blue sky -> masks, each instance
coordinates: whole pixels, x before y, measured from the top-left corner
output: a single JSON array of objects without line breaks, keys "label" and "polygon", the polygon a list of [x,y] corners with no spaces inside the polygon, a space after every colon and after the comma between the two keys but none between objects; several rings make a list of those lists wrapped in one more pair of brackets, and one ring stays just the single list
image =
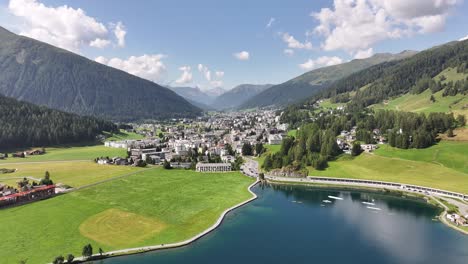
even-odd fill
[{"label": "blue sky", "polygon": [[[287,1],[282,0],[190,1],[144,1],[88,0],[72,1],[50,0],[0,0],[0,24],[16,33],[26,35],[78,53],[89,58],[132,73],[165,85],[182,86],[199,86],[204,89],[210,89],[220,85],[227,89],[242,83],[280,83],[314,68],[345,62],[354,58],[363,58],[379,52],[399,52],[406,49],[420,50],[449,41],[456,40],[468,35],[468,20],[466,4],[459,0],[346,0],[324,1],[301,0]],[[244,52],[241,60],[233,54]]]}]

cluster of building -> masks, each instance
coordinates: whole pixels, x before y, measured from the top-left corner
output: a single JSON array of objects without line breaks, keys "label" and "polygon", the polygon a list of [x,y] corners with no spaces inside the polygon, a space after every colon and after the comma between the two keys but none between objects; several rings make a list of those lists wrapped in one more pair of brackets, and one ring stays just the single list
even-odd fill
[{"label": "cluster of building", "polygon": [[[347,154],[351,154],[352,147],[353,143],[356,139],[356,134],[357,126],[353,126],[350,131],[345,130],[341,131],[340,135],[337,138],[337,144],[343,152]],[[361,144],[361,149],[365,152],[369,153],[372,152],[377,149],[379,144],[383,144],[385,143],[385,139],[381,134],[379,129],[374,129],[372,133],[373,138],[378,144]]]},{"label": "cluster of building", "polygon": [[55,195],[55,185],[41,185],[23,184],[20,182],[18,182],[18,188],[14,188],[6,185],[0,184],[0,207],[3,207],[26,203],[51,197],[51,196]]},{"label": "cluster of building", "polygon": [[232,169],[232,163],[236,160],[236,156],[242,155],[242,148],[246,143],[254,146],[259,143],[266,144],[280,144],[288,129],[287,124],[279,124],[279,116],[273,111],[267,110],[252,112],[240,112],[218,113],[193,120],[178,120],[173,122],[161,124],[133,124],[134,131],[146,131],[143,135],[154,135],[141,140],[106,141],[104,146],[109,147],[127,149],[128,157],[101,158],[96,161],[100,164],[131,165],[137,163],[141,160],[153,164],[162,164],[168,161],[173,168],[194,168],[198,171],[228,171]]},{"label": "cluster of building", "polygon": [[458,226],[468,226],[468,215],[467,215],[464,217],[460,215],[453,213],[455,214],[448,214],[447,213],[446,218],[453,223]]}]

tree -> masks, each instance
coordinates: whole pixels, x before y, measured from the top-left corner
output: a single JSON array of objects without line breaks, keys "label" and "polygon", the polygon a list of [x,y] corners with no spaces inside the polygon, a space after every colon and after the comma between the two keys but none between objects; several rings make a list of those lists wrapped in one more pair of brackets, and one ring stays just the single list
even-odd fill
[{"label": "tree", "polygon": [[57,256],[52,263],[55,264],[63,264],[64,262],[64,258],[61,254],[60,256]]},{"label": "tree", "polygon": [[168,170],[173,168],[171,166],[170,164],[167,160],[164,160],[163,167],[163,168]]},{"label": "tree", "polygon": [[265,180],[265,174],[264,173],[260,173],[259,175],[259,179],[261,180]]},{"label": "tree", "polygon": [[242,155],[247,156],[252,156],[253,154],[253,149],[251,144],[249,143],[245,143],[242,147]]},{"label": "tree", "polygon": [[87,258],[93,255],[93,249],[91,245],[92,244],[88,244],[84,246],[82,252],[82,256],[85,258]]},{"label": "tree", "polygon": [[228,155],[234,156],[235,154],[235,152],[232,147],[231,144],[226,144],[225,146],[226,152],[227,150]]},{"label": "tree", "polygon": [[447,134],[448,137],[454,137],[453,129],[449,128],[451,129],[448,129]]},{"label": "tree", "polygon": [[266,155],[265,159],[262,165],[263,168],[267,171],[271,170],[273,166],[273,164],[272,159],[270,154],[269,154],[267,155]]},{"label": "tree", "polygon": [[53,182],[50,178],[50,173],[47,171],[46,171],[43,179],[41,179],[40,184],[41,185],[51,185],[55,184]]},{"label": "tree", "polygon": [[362,149],[361,148],[360,143],[356,142],[354,142],[352,147],[351,154],[353,156],[357,156],[361,154],[362,153]]},{"label": "tree", "polygon": [[102,256],[104,252],[101,247],[100,249],[99,247],[99,252],[100,256]]},{"label": "tree", "polygon": [[255,152],[257,156],[259,156],[264,153],[265,148],[264,147],[262,143],[257,143],[255,146]]},{"label": "tree", "polygon": [[68,254],[67,257],[67,263],[72,263],[74,259],[74,255],[72,254]]},{"label": "tree", "polygon": [[436,103],[436,100],[434,96],[432,95],[431,94],[430,101],[434,103],[435,101]]}]

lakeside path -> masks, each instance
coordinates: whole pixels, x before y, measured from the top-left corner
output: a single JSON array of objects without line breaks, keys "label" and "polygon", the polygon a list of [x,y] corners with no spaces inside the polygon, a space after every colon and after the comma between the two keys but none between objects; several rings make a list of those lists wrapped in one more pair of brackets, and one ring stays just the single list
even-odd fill
[{"label": "lakeside path", "polygon": [[212,226],[198,234],[186,240],[180,242],[168,244],[164,244],[142,247],[124,249],[106,252],[101,255],[99,254],[93,254],[91,258],[96,258],[92,259],[81,257],[75,258],[75,261],[79,261],[83,262],[96,260],[106,258],[117,257],[119,256],[137,254],[152,251],[166,249],[176,248],[180,247],[185,246],[192,243],[206,235],[214,230],[219,227],[228,213],[244,205],[245,205],[258,198],[258,197],[251,189],[260,182],[256,178],[255,182],[248,186],[247,189],[250,193],[252,197],[246,200],[223,211],[218,219]]}]

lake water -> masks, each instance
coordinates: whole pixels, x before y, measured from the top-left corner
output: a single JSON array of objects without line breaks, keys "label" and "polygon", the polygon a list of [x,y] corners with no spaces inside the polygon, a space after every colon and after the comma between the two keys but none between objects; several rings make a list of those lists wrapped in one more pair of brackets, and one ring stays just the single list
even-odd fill
[{"label": "lake water", "polygon": [[[155,263],[197,263],[201,264],[214,263],[266,263],[270,264],[281,263],[329,263],[392,264],[396,263],[447,264],[468,263],[468,237],[461,234],[432,219],[438,214],[437,210],[421,202],[369,193],[328,191],[312,189],[307,187],[292,187],[288,186],[264,187],[257,186],[253,190],[260,196],[257,200],[229,214],[218,229],[192,244],[181,248],[109,259],[97,262],[106,264]],[[329,195],[342,197],[343,201],[328,198]],[[361,201],[373,201],[376,205],[366,205]],[[326,199],[332,203],[322,203]],[[381,209],[369,209],[368,206]]]}]

